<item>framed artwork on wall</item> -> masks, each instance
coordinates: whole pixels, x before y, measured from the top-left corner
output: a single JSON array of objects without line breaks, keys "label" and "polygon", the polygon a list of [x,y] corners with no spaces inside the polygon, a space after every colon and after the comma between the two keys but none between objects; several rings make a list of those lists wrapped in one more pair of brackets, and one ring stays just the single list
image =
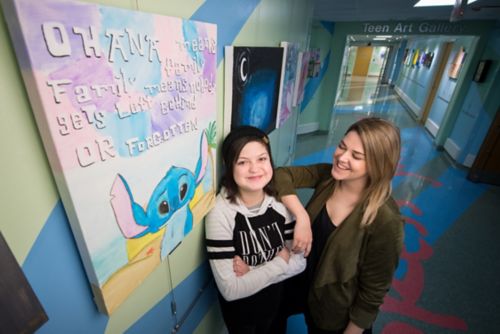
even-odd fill
[{"label": "framed artwork on wall", "polygon": [[419,65],[422,65],[423,66],[427,56],[427,51],[426,53],[425,51],[421,53],[419,61],[418,60]]},{"label": "framed artwork on wall", "polygon": [[426,55],[423,65],[428,68],[430,68],[431,67],[434,56],[434,52],[427,52]]},{"label": "framed artwork on wall", "polygon": [[278,111],[281,100],[281,85],[284,53],[282,47],[259,47],[225,46],[225,87],[224,130],[225,134],[236,127],[242,125],[252,125],[268,133],[276,128]]},{"label": "framed artwork on wall", "polygon": [[309,78],[313,78],[318,77],[321,68],[320,55],[320,50],[319,48],[315,48],[311,50],[310,55],[310,60],[308,72],[308,76]]},{"label": "framed artwork on wall", "polygon": [[407,66],[411,66],[412,64],[413,59],[416,51],[415,49],[411,49],[411,51],[409,51],[405,65]]},{"label": "framed artwork on wall", "polygon": [[409,50],[407,47],[404,51],[402,61],[403,64],[406,64],[407,59],[409,51]]},{"label": "framed artwork on wall", "polygon": [[169,263],[168,257],[181,247],[181,243],[212,207],[215,199],[215,135],[216,107],[215,90],[217,58],[216,26],[212,24],[69,0],[7,0],[4,9],[27,92],[58,189],[69,221],[99,310],[107,314],[114,312],[146,279],[161,263]]},{"label": "framed artwork on wall", "polygon": [[453,79],[457,79],[459,75],[461,69],[464,63],[466,56],[465,48],[461,47],[460,48],[455,55],[449,69],[448,74],[449,78]]},{"label": "framed artwork on wall", "polygon": [[414,66],[418,67],[419,66],[419,62],[420,50],[418,49],[416,49],[413,55],[413,57],[411,65]]}]

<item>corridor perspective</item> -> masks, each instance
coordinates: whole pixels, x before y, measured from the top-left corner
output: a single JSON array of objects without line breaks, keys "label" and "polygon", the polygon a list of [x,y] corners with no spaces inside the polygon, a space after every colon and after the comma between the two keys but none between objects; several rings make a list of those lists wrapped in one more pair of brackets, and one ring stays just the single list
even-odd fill
[{"label": "corridor perspective", "polygon": [[[350,79],[341,86],[343,90],[334,109],[329,132],[302,135],[298,137],[294,166],[322,162],[330,162],[336,145],[350,124],[363,117],[376,116],[393,121],[401,128],[402,152],[399,167],[393,183],[393,196],[398,203],[405,218],[405,244],[391,290],[386,297],[374,327],[374,333],[388,334],[447,333],[497,333],[500,325],[500,304],[497,299],[500,292],[500,263],[496,257],[500,252],[500,244],[496,241],[500,231],[498,212],[500,205],[500,187],[471,182],[466,178],[467,170],[454,164],[444,151],[438,151],[433,143],[432,138],[425,128],[417,124],[389,85],[378,85],[376,79],[367,77]],[[289,319],[288,333],[307,333],[303,318],[298,315]],[[309,194],[302,191],[300,199],[305,200]]]}]

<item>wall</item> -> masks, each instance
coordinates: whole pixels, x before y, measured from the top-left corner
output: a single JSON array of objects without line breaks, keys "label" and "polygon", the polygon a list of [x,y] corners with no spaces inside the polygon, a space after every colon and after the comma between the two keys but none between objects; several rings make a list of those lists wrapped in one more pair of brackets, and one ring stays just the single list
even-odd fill
[{"label": "wall", "polygon": [[413,57],[412,50],[419,50],[420,53],[425,52],[434,52],[433,62],[429,68],[421,65],[409,65],[403,64],[401,68],[400,74],[396,82],[396,90],[410,108],[417,118],[421,117],[424,106],[437,70],[439,66],[439,61],[442,56],[444,42],[451,39],[439,37],[427,36],[423,37],[417,37],[409,39],[406,46],[408,53],[407,57]]},{"label": "wall", "polygon": [[498,93],[500,89],[500,23],[495,29],[491,31],[485,51],[481,54],[480,59],[487,59],[492,61],[484,82],[472,82],[469,89],[466,94],[457,119],[456,124],[450,136],[446,141],[444,147],[457,162],[465,166],[470,167],[474,161],[484,139],[495,116],[498,111],[500,104],[500,96]]},{"label": "wall", "polygon": [[[433,103],[430,110],[428,119],[425,126],[435,135],[443,122],[448,111],[448,107],[454,96],[455,92],[455,89],[461,86],[456,85],[460,82],[460,77],[465,75],[467,69],[470,65],[471,55],[473,55],[475,51],[474,49],[476,38],[472,37],[459,37],[453,40],[453,46],[446,64],[445,70],[439,84],[436,94],[436,98]],[[459,73],[459,77],[455,79],[450,78],[448,72],[457,54],[463,47],[469,55],[469,57],[465,56],[465,60]],[[433,83],[429,80],[429,84]]]},{"label": "wall", "polygon": [[[160,265],[111,317],[97,312],[86,276],[46,158],[18,67],[5,22],[3,8],[0,17],[0,60],[2,115],[0,130],[2,163],[0,167],[2,191],[0,197],[2,218],[0,229],[48,315],[49,321],[37,332],[42,333],[170,333],[176,321],[186,320],[179,333],[217,333],[222,331],[223,326],[209,269],[205,258],[203,224],[196,226],[170,258],[174,282],[169,282],[167,264]],[[218,141],[222,140],[223,100],[223,46],[228,45],[277,46],[284,40],[297,43],[306,48],[312,15],[312,0],[256,0],[236,1],[211,0],[201,1],[171,0],[167,1],[145,0],[96,0],[91,2],[124,8],[209,22],[218,24],[217,118]],[[298,115],[297,109],[282,128],[274,131],[270,134],[277,165],[291,160],[295,138],[295,126]],[[177,319],[171,314],[170,303],[174,297],[177,303]]]}]

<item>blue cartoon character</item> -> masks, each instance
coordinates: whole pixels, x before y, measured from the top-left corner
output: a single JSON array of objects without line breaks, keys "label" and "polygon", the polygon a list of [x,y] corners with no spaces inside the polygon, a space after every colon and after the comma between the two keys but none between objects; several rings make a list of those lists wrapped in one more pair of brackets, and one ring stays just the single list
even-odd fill
[{"label": "blue cartoon character", "polygon": [[117,223],[124,237],[129,239],[141,237],[149,233],[157,233],[162,227],[166,228],[161,247],[161,259],[163,259],[175,249],[186,235],[193,229],[193,217],[189,204],[195,194],[195,190],[202,180],[204,176],[208,159],[208,145],[206,135],[203,131],[200,141],[200,156],[194,173],[183,167],[172,166],[155,188],[149,199],[146,209],[134,201],[131,189],[122,175],[118,174],[111,189],[111,203]]}]

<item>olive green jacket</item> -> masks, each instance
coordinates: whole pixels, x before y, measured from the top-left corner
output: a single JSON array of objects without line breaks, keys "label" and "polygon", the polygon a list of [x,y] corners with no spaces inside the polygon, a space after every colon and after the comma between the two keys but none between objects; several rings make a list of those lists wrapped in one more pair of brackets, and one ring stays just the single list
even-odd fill
[{"label": "olive green jacket", "polygon": [[[403,220],[394,199],[390,198],[379,210],[373,223],[363,228],[360,224],[363,213],[363,203],[358,204],[350,215],[336,228],[327,241],[316,270],[308,299],[309,308],[316,325],[325,330],[341,330],[351,321],[363,329],[371,327],[386,294],[390,287],[393,275],[397,267],[403,243]],[[333,191],[335,182],[331,175],[332,164],[319,164],[308,166],[278,168],[275,172],[275,179],[279,198],[285,195],[295,194],[295,188],[314,188],[314,192],[306,207],[312,223],[323,207],[326,201]]]}]

